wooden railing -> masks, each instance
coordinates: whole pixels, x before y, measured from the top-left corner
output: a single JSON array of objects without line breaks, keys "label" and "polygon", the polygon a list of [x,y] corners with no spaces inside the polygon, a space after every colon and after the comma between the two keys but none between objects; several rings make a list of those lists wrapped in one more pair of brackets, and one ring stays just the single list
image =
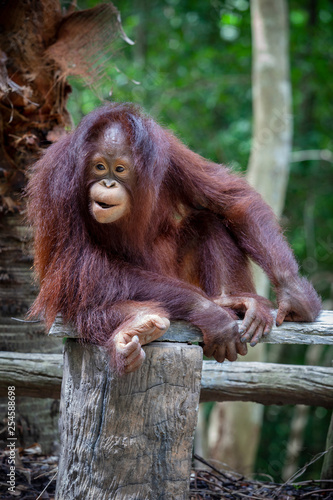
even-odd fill
[{"label": "wooden railing", "polygon": [[[333,408],[333,367],[305,366],[251,362],[218,363],[214,361],[203,361],[200,401],[251,401],[263,404],[303,404]],[[0,355],[0,396],[7,396],[7,385],[15,385],[18,395],[46,398],[60,398],[60,394],[63,369],[63,354],[24,353],[2,351]],[[316,323],[285,323],[280,327],[275,327],[263,342],[274,344],[333,344],[333,311],[323,311]],[[162,339],[181,342],[196,342],[201,340],[200,332],[190,325],[179,322],[174,324]],[[73,337],[74,333],[58,320],[50,331],[52,335]]]},{"label": "wooden railing", "polygon": [[[306,404],[333,408],[333,367],[287,365],[270,363],[237,362],[220,364],[213,361],[202,361],[202,348],[194,344],[201,341],[201,333],[187,323],[174,323],[161,339],[145,347],[146,357],[145,363],[138,371],[120,378],[111,371],[105,350],[99,346],[83,345],[76,341],[77,333],[57,320],[49,335],[67,337],[64,356],[55,354],[32,354],[0,352],[0,395],[6,395],[8,386],[15,385],[17,395],[60,398],[61,380],[61,434],[62,446],[57,485],[57,499],[92,498],[96,499],[125,498],[153,499],[157,487],[160,496],[172,499],[187,498],[191,461],[192,445],[199,401],[253,401],[264,404]],[[333,344],[333,312],[325,311],[315,323],[284,323],[281,327],[273,329],[264,342],[279,344]]]}]

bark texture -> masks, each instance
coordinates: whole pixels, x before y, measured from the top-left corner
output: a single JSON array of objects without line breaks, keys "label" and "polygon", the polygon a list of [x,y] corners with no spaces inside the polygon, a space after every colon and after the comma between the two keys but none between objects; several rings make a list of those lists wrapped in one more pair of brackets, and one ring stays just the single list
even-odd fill
[{"label": "bark texture", "polygon": [[[318,406],[333,408],[333,368],[314,366],[301,366],[270,363],[248,362],[243,364],[238,362],[219,364],[213,361],[203,361],[200,401],[254,401],[265,405],[274,404],[298,404]],[[60,398],[60,394],[63,369],[63,356],[59,354],[37,354],[2,352],[0,356],[0,396],[6,396],[8,385],[15,385],[18,397],[24,394],[38,398]]]},{"label": "bark texture", "polygon": [[62,441],[56,495],[57,500],[91,498],[96,500],[121,499],[188,499],[193,436],[196,424],[199,399],[202,359],[201,347],[181,344],[153,343],[145,346],[146,358],[144,365],[134,373],[120,377],[109,370],[107,353],[103,348],[95,346],[83,346],[69,338],[66,343],[64,363],[64,377],[62,385],[60,430]]},{"label": "bark texture", "polygon": [[[77,12],[70,10],[64,13],[58,0],[2,0],[0,7],[0,350],[61,352],[61,343],[45,337],[43,324],[19,323],[11,318],[24,318],[38,291],[32,279],[31,231],[25,225],[24,217],[25,203],[23,194],[26,183],[27,169],[39,156],[43,149],[55,141],[71,127],[71,120],[65,106],[70,90],[66,77],[70,74],[97,79],[101,74],[103,57],[112,51],[111,41],[125,36],[121,29],[119,13],[110,2],[85,11]],[[22,397],[17,403],[18,419],[28,423],[20,427],[29,430],[18,437],[21,445],[25,446],[37,441],[41,443],[45,452],[51,451],[53,441],[56,437],[53,415],[53,400],[35,402]],[[0,419],[6,416],[6,405],[0,405]],[[28,421],[34,412],[33,423]]]},{"label": "bark texture", "polygon": [[206,361],[203,370],[201,401],[252,401],[266,405],[299,404],[322,406],[326,408],[333,408],[333,396],[332,392],[333,376],[333,368],[313,366],[284,365],[269,363],[252,362],[230,363],[226,362],[221,365],[212,361]]},{"label": "bark texture", "polygon": [[[24,202],[22,195],[26,181],[27,166],[36,160],[41,149],[49,144],[70,125],[69,116],[64,107],[69,89],[65,82],[57,79],[57,66],[49,61],[47,65],[43,59],[45,48],[55,42],[57,30],[62,17],[59,2],[52,0],[22,1],[2,1],[0,9],[0,277],[0,346],[1,350],[60,352],[60,343],[45,338],[43,325],[19,323],[11,318],[23,318],[35,297],[37,290],[32,278],[31,269],[32,265],[31,244],[32,236],[24,221]],[[43,401],[22,397],[17,403],[17,423],[22,432],[17,436],[20,444],[24,447],[38,441],[45,452],[52,452],[58,435],[55,416],[59,412],[50,398]],[[6,400],[0,410],[3,418],[7,413]]]},{"label": "bark texture", "polygon": [[248,180],[262,195],[267,202],[273,209],[276,215],[280,216],[284,205],[285,195],[289,172],[289,161],[292,137],[291,90],[289,68],[289,39],[287,5],[285,0],[277,2],[273,0],[252,0],[251,5],[253,52],[252,81],[253,107],[254,117],[253,142],[247,176]]},{"label": "bark texture", "polygon": [[[285,322],[279,327],[273,326],[272,330],[269,335],[261,339],[260,343],[279,344],[318,344],[329,345],[333,343],[333,335],[332,331],[333,319],[333,311],[322,311],[315,322]],[[185,322],[177,321],[171,323],[170,327],[166,333],[156,341],[185,342],[202,342],[202,336],[201,331],[192,325]],[[66,337],[77,338],[79,334],[69,325],[65,325],[60,317],[57,317],[49,333],[49,336],[62,338]],[[250,349],[256,351],[257,347]]]}]

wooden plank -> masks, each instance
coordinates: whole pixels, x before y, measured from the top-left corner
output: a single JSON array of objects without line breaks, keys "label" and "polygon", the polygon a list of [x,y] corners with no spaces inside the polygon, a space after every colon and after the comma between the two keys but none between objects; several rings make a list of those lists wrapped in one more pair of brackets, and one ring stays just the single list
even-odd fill
[{"label": "wooden plank", "polygon": [[[178,321],[176,322],[172,322],[170,327],[164,336],[160,337],[157,341],[165,342],[165,341],[185,343],[190,342],[198,342],[202,341],[202,335],[199,329],[195,327],[189,323],[182,321]],[[62,338],[66,337],[73,338],[78,338],[79,336],[76,330],[72,326],[63,323],[61,316],[57,316],[57,317],[48,334],[50,336],[58,337]]]},{"label": "wooden plank", "polygon": [[[333,408],[333,368],[326,367],[308,366],[282,365],[270,363],[237,362],[231,363],[226,361],[222,364],[212,361],[203,361],[200,401],[253,401],[263,404],[303,404]],[[63,355],[49,354],[0,352],[0,397],[6,397],[8,385],[15,385],[17,395],[45,398],[60,398],[60,394],[63,366]]]},{"label": "wooden plank", "polygon": [[[320,315],[317,321],[312,323],[286,322],[279,327],[274,326],[271,332],[262,342],[273,344],[333,344],[333,311],[323,311]],[[186,342],[202,342],[202,336],[200,330],[188,323],[179,321],[180,322],[172,322],[170,327],[164,336],[159,339],[159,341]],[[68,325],[64,325],[60,317],[57,318],[49,333],[49,336],[78,338],[78,333]]]},{"label": "wooden plank", "polygon": [[310,366],[252,362],[237,362],[231,363],[227,361],[221,364],[214,361],[205,361],[203,368],[200,401],[251,401],[266,405],[275,404],[279,405],[294,404],[301,404],[319,406],[327,408],[333,408],[333,368],[327,367]]},{"label": "wooden plank", "polygon": [[149,499],[160,498],[171,498],[178,500],[188,498],[193,438],[197,419],[202,361],[202,349],[196,346],[162,343],[145,345],[146,361],[139,370],[120,378],[109,370],[109,362],[106,351],[100,347],[83,345],[70,339],[66,343],[64,363],[64,377],[62,386],[60,431],[61,439],[61,454],[58,473],[56,499],[61,500],[87,499],[102,500],[120,500],[126,498]]},{"label": "wooden plank", "polygon": [[42,398],[52,398],[59,399],[62,378],[63,362],[63,354],[57,354],[29,353],[15,352],[0,352],[0,397],[7,397],[8,386],[15,386],[17,396],[28,396]]}]

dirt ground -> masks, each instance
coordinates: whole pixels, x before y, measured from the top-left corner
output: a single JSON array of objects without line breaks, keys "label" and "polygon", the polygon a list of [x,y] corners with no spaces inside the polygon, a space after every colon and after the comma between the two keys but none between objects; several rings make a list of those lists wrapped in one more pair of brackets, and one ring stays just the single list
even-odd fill
[{"label": "dirt ground", "polygon": [[[333,500],[333,480],[322,487],[319,481],[307,481],[289,484],[280,484],[251,480],[228,470],[219,469],[195,455],[196,460],[202,463],[204,469],[192,469],[190,481],[190,500],[241,499],[259,500],[264,499],[291,500],[295,499],[314,500]],[[15,460],[15,492],[9,492],[7,483],[9,476],[8,453],[3,451],[0,455],[0,498],[4,500],[12,500],[16,498],[22,500],[54,500],[58,460],[57,456],[45,456],[40,454],[38,444],[27,450],[17,452]]]}]

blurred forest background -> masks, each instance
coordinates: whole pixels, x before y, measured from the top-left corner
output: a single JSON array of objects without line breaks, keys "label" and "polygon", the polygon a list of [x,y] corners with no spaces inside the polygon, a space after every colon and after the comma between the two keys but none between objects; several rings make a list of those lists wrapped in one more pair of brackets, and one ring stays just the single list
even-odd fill
[{"label": "blurred forest background", "polygon": [[[76,123],[103,100],[132,101],[139,104],[157,120],[174,131],[190,147],[207,158],[230,166],[237,171],[246,171],[250,155],[252,126],[251,61],[251,29],[250,6],[247,0],[206,1],[198,0],[119,0],[114,2],[121,13],[123,27],[126,34],[136,44],[123,46],[107,63],[106,75],[89,86],[77,79],[70,78],[73,92],[68,101],[68,107]],[[333,140],[332,136],[333,66],[333,0],[290,0],[289,6],[290,40],[290,56],[294,129],[290,174],[282,223],[287,237],[295,252],[303,274],[309,277],[322,297],[325,309],[332,309],[333,301]],[[267,473],[279,482],[290,458],[287,454],[292,418],[302,426],[299,432],[300,448],[295,454],[297,467],[301,467],[315,455],[325,449],[325,441],[331,413],[321,407],[295,413],[295,407],[270,406],[264,409],[264,420],[256,463],[254,469],[258,473]],[[279,349],[268,348],[268,360],[281,363],[312,364],[306,346],[285,346]],[[332,349],[323,347],[315,355],[319,364],[331,366]],[[305,477],[318,477],[322,460],[310,467]],[[78,0],[79,8],[87,8],[99,4],[97,0]],[[204,409],[207,417],[210,410],[209,406]]]}]

